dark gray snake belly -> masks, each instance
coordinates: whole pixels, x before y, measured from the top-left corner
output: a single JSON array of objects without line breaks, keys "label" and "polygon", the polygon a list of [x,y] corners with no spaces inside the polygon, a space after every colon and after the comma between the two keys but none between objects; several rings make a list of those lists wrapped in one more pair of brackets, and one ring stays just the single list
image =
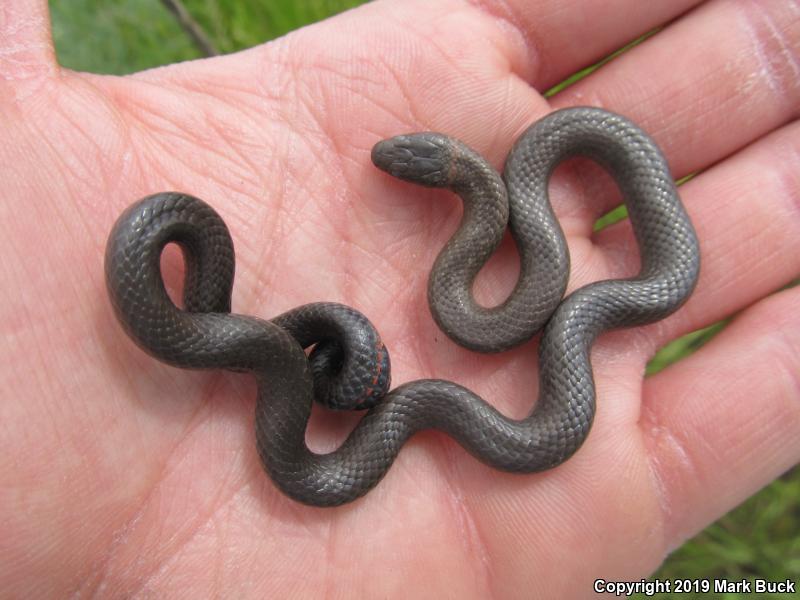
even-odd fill
[{"label": "dark gray snake belly", "polygon": [[[589,353],[593,341],[604,330],[653,322],[675,311],[693,291],[699,272],[699,246],[662,154],[648,136],[625,118],[595,108],[575,108],[554,112],[529,128],[514,145],[501,178],[486,161],[461,143],[436,133],[414,134],[380,142],[373,150],[373,163],[393,175],[425,185],[448,187],[465,201],[461,226],[439,255],[429,281],[429,300],[436,322],[454,341],[476,350],[493,353],[527,341],[546,323],[539,350],[539,398],[528,418],[509,419],[471,391],[446,380],[417,380],[389,391],[389,356],[371,324],[359,312],[340,304],[324,303],[304,305],[270,321],[229,313],[235,261],[231,238],[221,218],[204,202],[185,194],[167,193],[147,197],[126,210],[115,225],[108,241],[105,266],[107,286],[117,317],[137,345],[160,360],[182,368],[216,368],[254,372],[258,383],[255,426],[258,452],[268,474],[283,492],[301,502],[321,506],[340,505],[367,493],[385,475],[405,441],[423,429],[443,430],[482,462],[509,472],[534,472],[554,467],[570,457],[588,436],[595,410],[595,392]],[[627,207],[641,254],[641,272],[634,278],[596,282],[575,291],[561,302],[569,271],[566,243],[548,201],[548,181],[557,164],[574,155],[587,156],[604,166],[616,180]],[[504,304],[488,309],[477,305],[471,294],[472,280],[499,243],[507,224],[521,254],[520,279]],[[370,409],[338,450],[322,455],[309,451],[304,438],[313,398],[333,407]],[[175,306],[165,291],[158,261],[165,244],[177,242],[185,253],[186,275],[183,309]],[[314,347],[308,358],[303,349]]]}]

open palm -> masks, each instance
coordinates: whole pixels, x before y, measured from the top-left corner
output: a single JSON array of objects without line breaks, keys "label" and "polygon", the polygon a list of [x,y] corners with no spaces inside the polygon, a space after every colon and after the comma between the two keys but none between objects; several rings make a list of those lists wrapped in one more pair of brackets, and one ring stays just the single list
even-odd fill
[{"label": "open palm", "polygon": [[[800,290],[795,288],[764,298],[800,273],[800,130],[798,126],[800,18],[790,3],[668,1],[664,2],[382,1],[249,51],[118,78],[68,72],[55,65],[43,0],[25,0],[0,7],[0,61],[2,278],[0,382],[7,394],[0,407],[0,588],[19,596],[110,595],[284,597],[291,593],[339,596],[557,597],[589,595],[593,579],[638,579],[654,570],[669,550],[800,459]],[[499,356],[481,356],[459,348],[436,329],[426,305],[425,286],[430,265],[461,216],[455,197],[394,181],[370,165],[369,150],[377,140],[407,131],[436,130],[461,138],[500,167],[513,141],[530,123],[554,108],[577,104],[597,105],[626,115],[650,132],[666,153],[676,178],[702,170],[681,192],[701,240],[703,269],[696,293],[682,310],[657,325],[604,335],[593,349],[599,409],[591,435],[575,457],[553,471],[526,477],[497,472],[476,461],[443,433],[421,433],[407,445],[383,482],[363,499],[338,509],[309,509],[282,496],[262,472],[253,443],[254,382],[248,376],[177,371],[147,357],[128,340],[114,319],[104,290],[102,261],[106,237],[120,210],[143,195],[166,190],[186,191],[213,204],[230,226],[238,254],[233,311],[267,318],[305,302],[328,300],[351,304],[372,319],[392,354],[394,383],[426,377],[448,378],[471,388],[512,417],[527,414],[536,398],[535,343]],[[576,161],[559,170],[550,189],[573,259],[570,287],[636,272],[638,256],[627,222],[593,235],[593,222],[620,201],[613,185],[596,167]],[[745,309],[727,330],[692,357],[643,382],[644,364],[665,341]],[[508,242],[479,277],[476,294],[483,303],[496,304],[513,286],[517,258]],[[668,24],[655,36],[548,102],[539,92],[653,27]],[[319,452],[337,447],[356,417],[313,419],[308,443]],[[170,285],[179,284],[180,260],[168,252],[163,270]]]}]

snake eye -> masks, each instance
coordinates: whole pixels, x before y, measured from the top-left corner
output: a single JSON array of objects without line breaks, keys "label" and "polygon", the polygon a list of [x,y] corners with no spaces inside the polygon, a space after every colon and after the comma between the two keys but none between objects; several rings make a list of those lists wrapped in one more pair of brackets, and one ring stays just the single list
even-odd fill
[{"label": "snake eye", "polygon": [[446,137],[436,133],[425,132],[398,136],[378,142],[373,148],[371,158],[375,166],[395,177],[418,184],[433,187],[443,187],[449,184],[449,174],[452,158],[451,144]]}]

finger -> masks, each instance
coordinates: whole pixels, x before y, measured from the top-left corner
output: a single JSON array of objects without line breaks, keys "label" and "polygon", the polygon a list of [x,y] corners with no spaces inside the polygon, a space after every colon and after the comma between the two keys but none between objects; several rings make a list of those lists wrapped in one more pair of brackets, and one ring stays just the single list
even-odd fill
[{"label": "finger", "polygon": [[7,84],[23,84],[55,72],[56,64],[50,29],[48,6],[46,0],[16,0],[12,2],[3,2],[0,6],[0,72],[4,76],[0,80],[0,89],[4,100]]},{"label": "finger", "polygon": [[[678,178],[705,168],[800,115],[800,13],[791,3],[725,2],[720,0],[702,6],[635,48],[553,98],[554,108],[583,103],[599,106],[627,115],[651,134],[666,154],[674,175]],[[599,216],[620,203],[617,191],[607,185],[601,194],[596,188],[592,217]]]},{"label": "finger", "polygon": [[[284,39],[300,60],[292,62],[299,73],[314,75],[315,83],[325,81],[326,95],[313,101],[324,105],[325,113],[363,115],[365,127],[374,122],[394,123],[392,127],[382,126],[390,132],[429,129],[457,135],[501,166],[511,142],[532,119],[546,112],[546,105],[530,86],[542,89],[696,5],[701,0],[681,0],[644,3],[628,0],[599,3],[581,0],[566,7],[556,0],[533,3],[516,0],[511,2],[451,0],[433,3],[422,0],[372,3]],[[340,131],[356,142],[351,120],[346,120],[326,133],[338,138]],[[348,94],[338,94],[331,84],[341,87],[345,75]],[[368,128],[367,147],[375,142],[375,128]],[[354,111],[364,98],[370,100],[368,110]],[[320,40],[325,40],[324,53],[320,53]],[[280,54],[283,62],[292,51]],[[263,57],[257,64],[263,69]]]},{"label": "finger", "polygon": [[[732,314],[788,283],[800,274],[800,203],[800,121],[778,131],[693,179],[680,188],[697,231],[701,252],[701,270],[698,286],[685,306],[670,318],[645,329],[649,353],[680,334],[703,327]],[[595,265],[595,270],[616,276],[634,272],[636,259],[631,249],[635,243],[630,223],[624,222],[603,231],[597,236],[604,265]]]},{"label": "finger", "polygon": [[800,288],[794,288],[771,297],[750,308],[700,351],[645,381],[644,400],[640,422],[651,453],[652,468],[666,520],[666,542],[671,549],[800,461]]},{"label": "finger", "polygon": [[601,59],[651,30],[670,21],[699,3],[700,0],[641,2],[634,0],[615,0],[600,2],[581,0],[565,4],[562,0],[548,0],[537,2],[522,0],[488,0],[473,2],[488,12],[521,31],[528,45],[528,62],[520,72],[538,91],[544,91],[581,69]]}]

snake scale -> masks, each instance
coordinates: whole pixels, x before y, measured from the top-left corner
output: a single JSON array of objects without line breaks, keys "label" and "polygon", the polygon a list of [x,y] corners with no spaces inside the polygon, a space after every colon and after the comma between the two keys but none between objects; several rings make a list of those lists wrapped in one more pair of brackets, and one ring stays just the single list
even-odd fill
[{"label": "snake scale", "polygon": [[[590,349],[597,336],[608,329],[648,324],[676,311],[694,289],[699,271],[699,245],[661,152],[645,133],[622,116],[595,108],[581,107],[555,111],[533,125],[514,144],[501,177],[482,157],[451,137],[433,133],[410,134],[379,142],[372,151],[373,164],[393,175],[418,184],[452,189],[465,205],[461,225],[437,258],[429,279],[428,298],[436,323],[457,343],[480,352],[498,352],[525,342],[544,326],[539,352],[539,398],[529,416],[517,421],[506,417],[473,392],[453,382],[432,379],[409,382],[390,391],[390,358],[376,330],[360,312],[341,304],[319,303],[301,306],[269,321],[230,313],[235,258],[230,234],[218,214],[201,200],[185,194],[162,193],[142,199],[120,215],[109,237],[105,262],[106,282],[115,313],[132,340],[153,356],[176,367],[253,372],[258,384],[255,425],[258,454],[267,473],[283,492],[300,502],[320,506],[342,505],[363,495],[381,480],[408,439],[424,428],[446,432],[480,461],[507,472],[535,472],[555,467],[571,456],[587,438],[596,408]],[[579,155],[595,160],[611,174],[621,190],[641,254],[641,270],[635,278],[594,282],[562,299],[569,274],[568,246],[548,200],[548,182],[555,167],[567,158]],[[500,242],[508,226],[520,253],[520,276],[509,298],[498,307],[483,308],[472,299],[472,280]],[[305,444],[305,431],[314,398],[333,408],[369,409],[339,449],[327,454],[314,454]],[[158,262],[164,246],[173,241],[183,249],[186,267],[183,309],[176,306],[166,293]]]}]

